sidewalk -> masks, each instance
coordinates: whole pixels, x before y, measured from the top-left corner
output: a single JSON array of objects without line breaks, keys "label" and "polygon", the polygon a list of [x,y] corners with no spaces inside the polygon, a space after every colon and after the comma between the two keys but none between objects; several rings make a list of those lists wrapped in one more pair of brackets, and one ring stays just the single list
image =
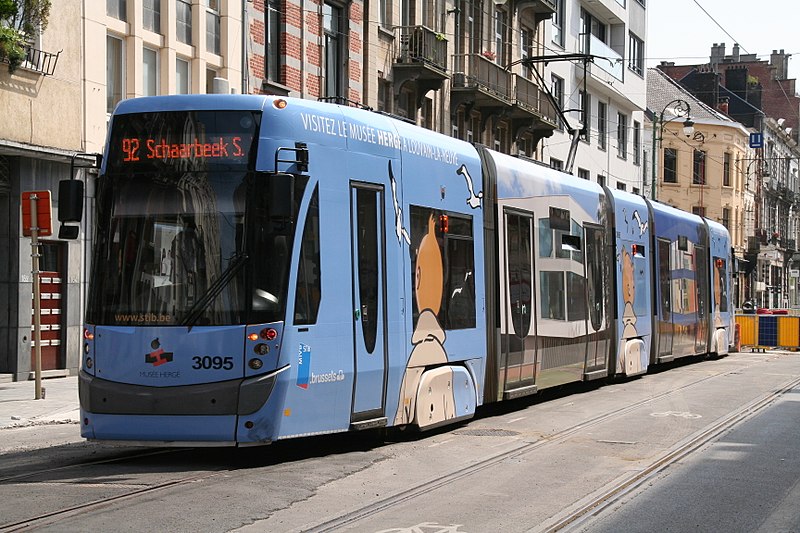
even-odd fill
[{"label": "sidewalk", "polygon": [[44,391],[44,399],[35,400],[35,381],[31,380],[27,381],[0,383],[0,429],[38,425],[79,422],[78,380],[77,376],[42,379],[42,387]]}]

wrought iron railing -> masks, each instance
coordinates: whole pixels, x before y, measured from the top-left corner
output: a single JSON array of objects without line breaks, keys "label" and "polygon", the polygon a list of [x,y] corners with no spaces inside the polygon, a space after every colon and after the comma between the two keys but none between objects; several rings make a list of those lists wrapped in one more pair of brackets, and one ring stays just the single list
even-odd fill
[{"label": "wrought iron railing", "polygon": [[526,108],[540,115],[554,124],[556,124],[556,114],[555,109],[551,101],[538,85],[527,79],[518,75],[514,75],[514,93],[515,103],[519,106]]},{"label": "wrought iron railing", "polygon": [[[25,59],[17,68],[35,72],[47,76],[54,74],[61,51],[55,54],[37,49],[29,45],[25,47]],[[8,60],[4,57],[3,62],[8,63]]]},{"label": "wrought iron railing", "polygon": [[443,34],[435,32],[427,27],[420,25],[416,26],[400,26],[395,28],[395,57],[397,63],[423,63],[442,71],[447,71],[447,41]]},{"label": "wrought iron railing", "polygon": [[495,94],[506,101],[511,99],[511,73],[499,65],[480,54],[458,54],[453,56],[453,87],[466,88],[481,88]]}]

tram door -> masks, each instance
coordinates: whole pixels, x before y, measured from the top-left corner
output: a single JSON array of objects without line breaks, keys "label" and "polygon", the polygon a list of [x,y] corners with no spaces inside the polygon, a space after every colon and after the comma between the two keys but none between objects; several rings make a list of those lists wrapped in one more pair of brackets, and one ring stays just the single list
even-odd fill
[{"label": "tram door", "polygon": [[586,374],[595,373],[605,373],[610,346],[610,333],[607,319],[609,290],[604,266],[608,262],[605,235],[605,229],[599,226],[593,226],[586,224],[584,228],[585,234],[585,246],[586,292],[588,315],[588,321],[587,328],[588,338],[585,370]]},{"label": "tram door", "polygon": [[382,185],[361,183],[351,183],[351,229],[354,343],[354,370],[355,377],[351,420],[355,422],[380,417],[384,415],[387,353],[386,294],[385,253],[384,189]]},{"label": "tram door", "polygon": [[505,375],[504,392],[534,385],[536,376],[536,360],[535,337],[531,335],[532,331],[534,313],[533,258],[533,214],[513,211],[507,209],[505,213],[506,281],[505,330],[502,337],[502,356],[504,361]]}]

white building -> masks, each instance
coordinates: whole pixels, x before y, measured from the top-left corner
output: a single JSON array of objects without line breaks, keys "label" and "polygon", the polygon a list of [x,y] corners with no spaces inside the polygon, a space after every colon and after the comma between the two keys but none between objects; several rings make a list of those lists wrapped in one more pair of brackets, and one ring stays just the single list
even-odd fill
[{"label": "white building", "polygon": [[[645,142],[643,127],[646,102],[645,63],[647,13],[644,0],[555,0],[557,11],[549,23],[545,43],[546,55],[589,54],[592,58],[585,63],[582,59],[549,61],[545,76],[556,99],[561,102],[570,127],[580,129],[582,125],[587,129],[579,141],[572,171],[575,175],[634,193],[645,193],[645,164],[642,148]],[[544,139],[540,151],[540,160],[555,167],[563,166],[568,160],[571,142],[567,127],[563,126],[552,137]]]}]

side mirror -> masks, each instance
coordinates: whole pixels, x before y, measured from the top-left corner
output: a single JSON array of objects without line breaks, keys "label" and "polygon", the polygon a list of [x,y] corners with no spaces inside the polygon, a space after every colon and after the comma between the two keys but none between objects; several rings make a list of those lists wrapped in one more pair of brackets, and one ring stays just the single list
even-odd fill
[{"label": "side mirror", "polygon": [[292,214],[294,183],[294,176],[290,174],[280,173],[276,173],[268,175],[267,194],[267,205],[270,216],[274,218],[289,218]]}]

